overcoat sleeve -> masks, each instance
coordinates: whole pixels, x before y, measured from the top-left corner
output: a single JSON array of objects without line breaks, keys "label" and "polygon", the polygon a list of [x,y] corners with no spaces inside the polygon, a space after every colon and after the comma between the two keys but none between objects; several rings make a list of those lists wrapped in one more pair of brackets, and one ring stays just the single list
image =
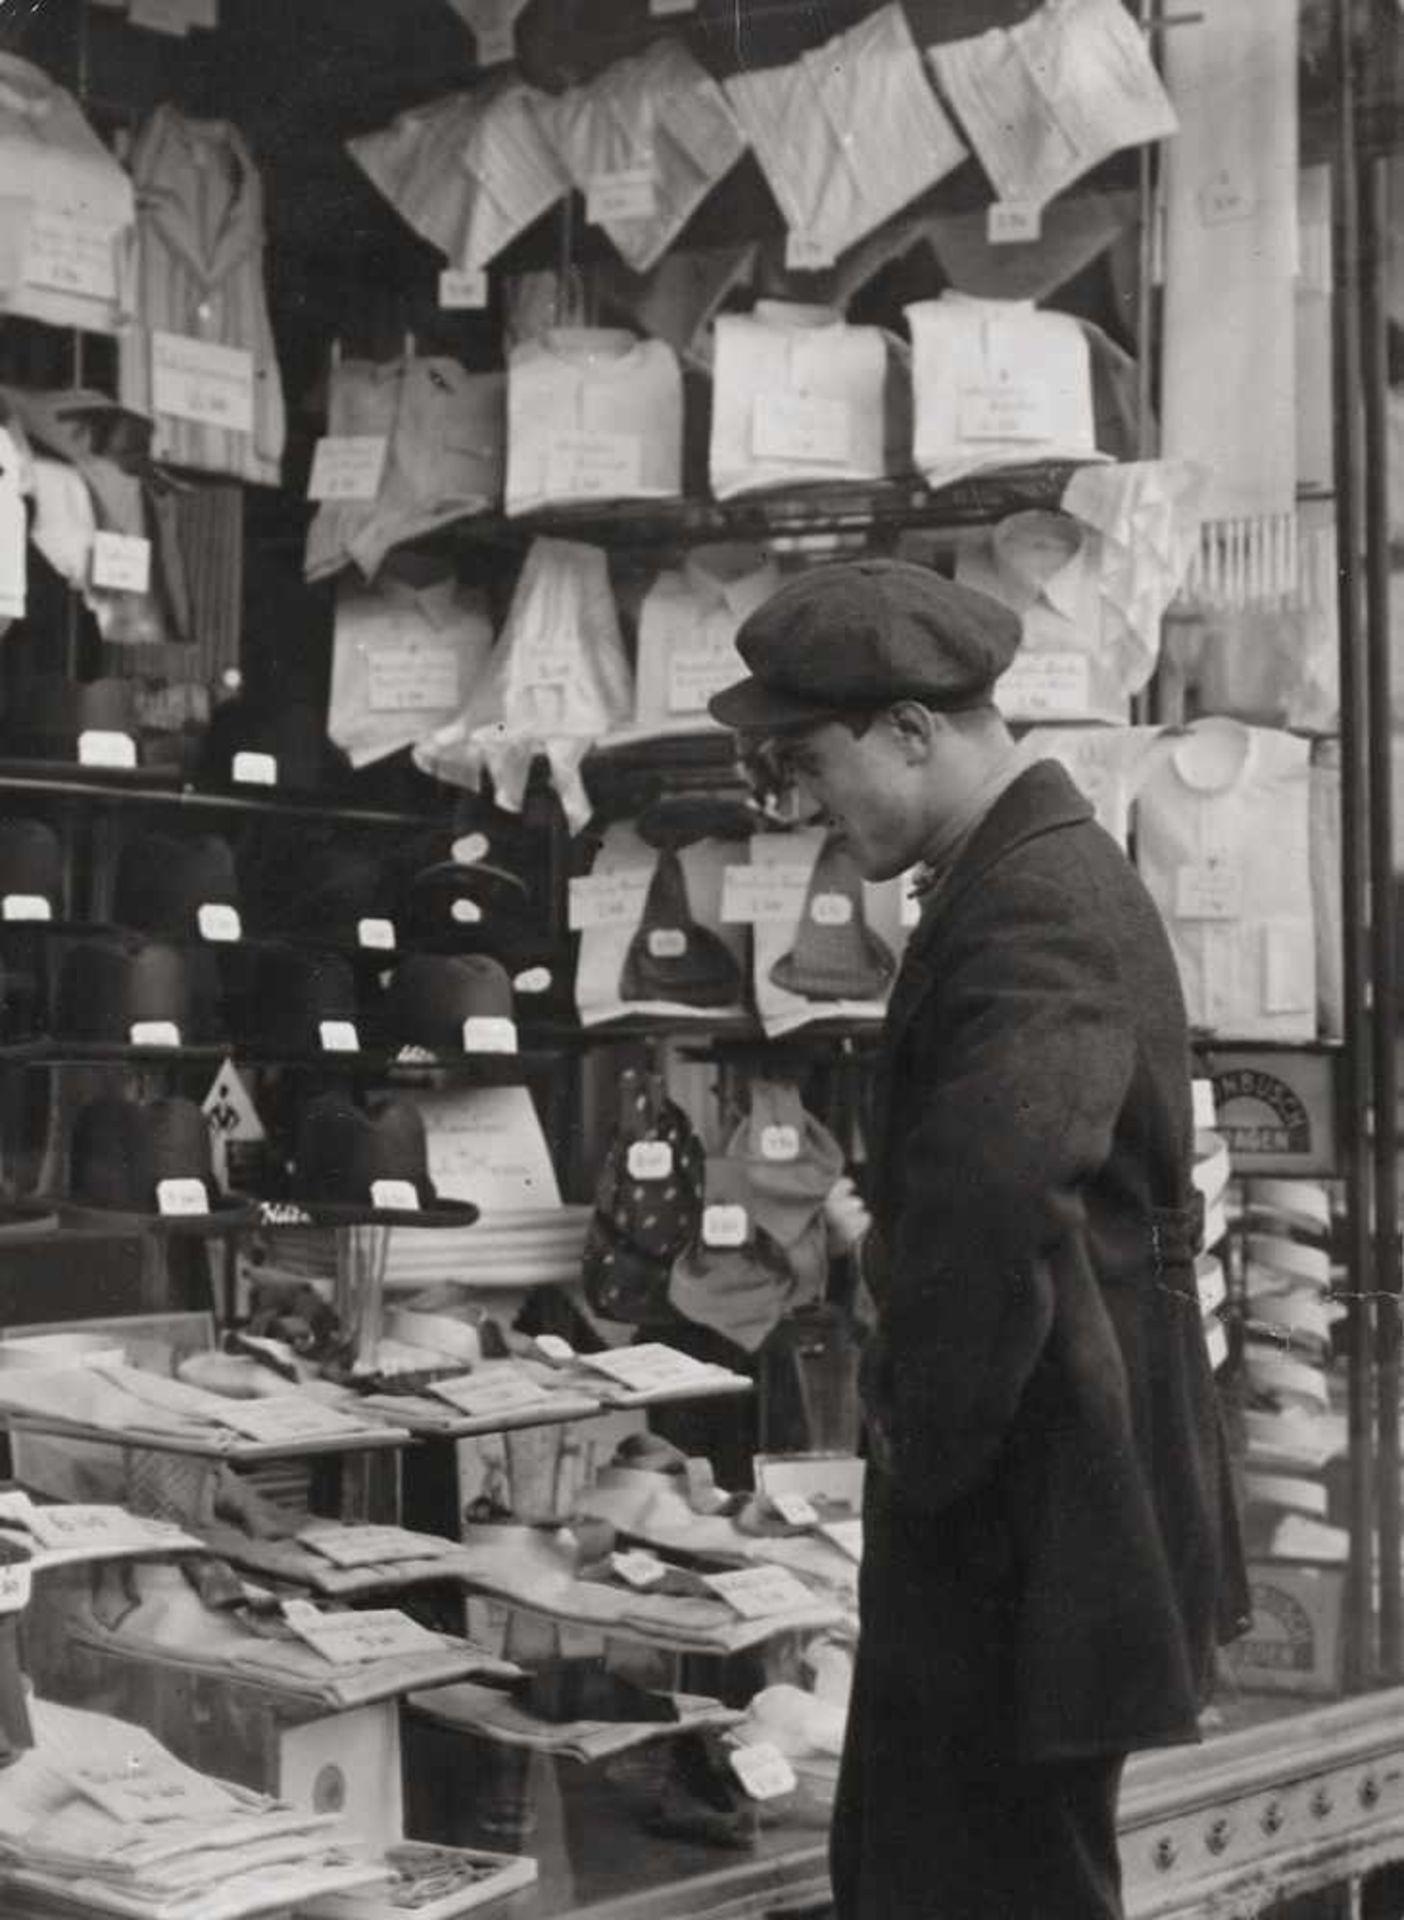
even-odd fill
[{"label": "overcoat sleeve", "polygon": [[868,1264],[879,1299],[879,1335],[871,1353],[864,1393],[875,1463],[890,1474],[903,1501],[932,1512],[973,1487],[994,1461],[1052,1325],[1053,1300],[1045,1253],[1084,1223],[1081,1183],[1105,1164],[1133,1068],[1132,1028],[1110,945],[1099,930],[1086,896],[1010,870],[1008,863],[949,912],[931,951],[935,975],[906,1032],[894,1072],[895,1126],[888,1131],[889,1150],[899,1156],[890,1215],[880,1221]]}]

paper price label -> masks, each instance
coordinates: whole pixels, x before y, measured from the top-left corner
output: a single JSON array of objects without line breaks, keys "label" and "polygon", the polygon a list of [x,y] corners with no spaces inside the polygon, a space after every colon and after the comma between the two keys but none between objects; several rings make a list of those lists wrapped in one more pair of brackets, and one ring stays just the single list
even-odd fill
[{"label": "paper price label", "polygon": [[399,1657],[443,1652],[444,1640],[396,1609],[380,1609],[334,1614],[284,1608],[284,1616],[294,1633],[333,1665],[356,1665]]},{"label": "paper price label", "polygon": [[418,1536],[396,1527],[368,1525],[341,1529],[312,1526],[298,1533],[298,1541],[334,1565],[349,1569],[430,1558],[452,1551],[453,1543],[446,1539],[439,1541]]},{"label": "paper price label", "polygon": [[704,1246],[720,1249],[738,1248],[744,1245],[748,1236],[749,1226],[747,1211],[743,1205],[715,1203],[704,1207],[702,1219],[702,1238]]},{"label": "paper price label", "polygon": [[135,1047],[178,1047],[181,1043],[180,1029],[174,1022],[157,1020],[132,1023],[129,1029],[129,1044]]},{"label": "paper price label", "polygon": [[150,1742],[133,1737],[134,1750],[120,1767],[67,1759],[59,1768],[67,1783],[129,1830],[180,1820],[206,1821],[237,1818],[240,1804],[226,1787],[189,1769]]},{"label": "paper price label", "polygon": [[633,1347],[580,1356],[582,1363],[592,1370],[604,1373],[630,1391],[645,1391],[668,1388],[682,1389],[714,1378],[714,1369],[662,1343],[650,1342]]},{"label": "paper price label", "polygon": [[98,729],[87,729],[80,734],[78,742],[78,760],[80,765],[96,768],[130,770],[137,766],[136,744],[132,737],[122,732]]},{"label": "paper price label", "polygon": [[242,922],[238,910],[230,904],[208,902],[200,905],[197,911],[197,923],[201,937],[208,941],[219,943],[239,942],[242,937]]},{"label": "paper price label", "polygon": [[50,1549],[125,1547],[140,1545],[161,1546],[182,1531],[171,1523],[133,1516],[117,1506],[78,1504],[31,1507],[24,1521],[34,1538],[42,1547]]},{"label": "paper price label", "polygon": [[646,945],[650,956],[657,959],[676,959],[685,956],[688,944],[686,935],[681,929],[669,928],[650,929]]},{"label": "paper price label", "polygon": [[724,1573],[702,1575],[704,1583],[744,1619],[762,1619],[813,1606],[813,1595],[791,1572],[779,1567],[755,1567]]},{"label": "paper price label", "polygon": [[797,1775],[786,1756],[772,1743],[758,1743],[733,1748],[728,1756],[729,1763],[745,1791],[753,1799],[763,1801],[779,1797],[794,1791],[798,1785]]},{"label": "paper price label", "polygon": [[1241,917],[1243,902],[1243,876],[1241,868],[1234,862],[1209,861],[1180,867],[1176,874],[1175,912],[1177,917],[1187,919],[1232,920]]},{"label": "paper price label", "polygon": [[651,17],[660,18],[686,14],[696,11],[698,0],[649,0],[649,12]]},{"label": "paper price label", "polygon": [[131,0],[129,19],[134,26],[176,37],[186,37],[192,27],[212,28],[217,26],[217,0]]},{"label": "paper price label", "polygon": [[835,264],[836,255],[831,245],[813,234],[792,230],[787,233],[785,249],[785,263],[787,270],[795,272],[814,272],[826,270]]},{"label": "paper price label", "polygon": [[566,1364],[576,1359],[575,1350],[570,1342],[561,1336],[547,1333],[535,1336],[534,1344],[541,1355],[549,1361],[556,1364]]},{"label": "paper price label", "polygon": [[1032,242],[1039,239],[1041,232],[1042,209],[1036,204],[1025,201],[1006,200],[992,203],[988,209],[986,227],[987,240],[992,246]]},{"label": "paper price label", "polygon": [[278,764],[275,756],[260,752],[240,751],[233,754],[231,770],[233,780],[239,784],[276,786],[278,781]]},{"label": "paper price label", "polygon": [[25,243],[23,280],[35,286],[98,300],[114,300],[117,292],[115,236],[111,225],[75,211],[49,206],[35,206],[30,214]]},{"label": "paper price label", "polygon": [[752,451],[756,458],[823,464],[842,464],[849,458],[851,443],[851,409],[845,401],[802,395],[772,393],[759,395],[754,404],[752,420]]},{"label": "paper price label", "polygon": [[365,917],[357,922],[357,943],[360,948],[376,951],[394,951],[396,947],[396,932],[393,922],[385,918]]},{"label": "paper price label", "polygon": [[668,710],[673,715],[688,715],[704,712],[711,697],[738,677],[738,657],[730,636],[675,643],[668,652]]},{"label": "paper price label", "polygon": [[491,1417],[544,1409],[552,1403],[550,1393],[527,1375],[507,1363],[490,1363],[473,1373],[433,1384],[430,1389],[432,1393],[471,1417]]},{"label": "paper price label", "polygon": [[367,682],[367,704],[373,712],[431,712],[456,708],[460,695],[460,652],[451,640],[393,639],[374,642],[366,648]]},{"label": "paper price label", "polygon": [[152,334],[152,407],[156,413],[241,433],[253,432],[253,355],[248,351],[156,329]]},{"label": "paper price label", "polygon": [[1254,216],[1257,204],[1255,196],[1240,183],[1225,173],[1217,176],[1199,193],[1199,204],[1202,223],[1207,226],[1216,226],[1248,220]]},{"label": "paper price label", "polygon": [[459,865],[474,865],[486,858],[490,850],[490,844],[487,836],[480,832],[474,832],[455,839],[451,845],[450,854],[452,861]]},{"label": "paper price label", "polygon": [[1010,380],[984,387],[966,388],[959,399],[958,430],[960,438],[967,441],[1020,442],[1037,443],[1052,438],[1052,413],[1048,390],[1041,383]]},{"label": "paper price label", "polygon": [[658,1586],[666,1576],[666,1565],[655,1556],[642,1550],[611,1552],[610,1559],[612,1570],[631,1587],[645,1591]]},{"label": "paper price label", "polygon": [[453,902],[450,911],[450,917],[455,923],[463,925],[475,925],[481,923],[483,917],[483,910],[476,902],[466,899],[460,899]]},{"label": "paper price label", "polygon": [[319,1023],[319,1037],[321,1049],[325,1052],[358,1052],[360,1048],[359,1035],[355,1023],[344,1020],[324,1020]]},{"label": "paper price label", "polygon": [[1024,719],[1079,718],[1087,714],[1090,704],[1089,660],[1085,654],[1068,651],[1040,652],[1020,651],[996,685],[996,701],[1002,712]]},{"label": "paper price label", "polygon": [[630,1144],[626,1158],[627,1171],[630,1178],[640,1182],[653,1182],[667,1179],[673,1172],[674,1160],[671,1145],[664,1140],[639,1140]]},{"label": "paper price label", "polygon": [[635,927],[641,915],[648,888],[648,878],[636,875],[589,875],[572,878],[569,883],[568,919],[571,931],[584,930],[594,927]]},{"label": "paper price label", "polygon": [[810,874],[805,868],[734,866],[723,869],[721,920],[725,925],[769,922],[793,926],[801,915]]},{"label": "paper price label", "polygon": [[462,1042],[465,1051],[471,1053],[514,1054],[518,1051],[518,1036],[515,1022],[503,1016],[469,1016],[463,1021]]},{"label": "paper price label", "polygon": [[159,1180],[156,1187],[158,1211],[164,1217],[185,1217],[206,1216],[209,1212],[209,1197],[203,1180],[190,1177],[171,1178]]},{"label": "paper price label", "polygon": [[7,894],[0,903],[0,918],[7,922],[50,922],[53,916],[51,903],[41,895]]},{"label": "paper price label", "polygon": [[305,1395],[292,1392],[263,1400],[240,1402],[231,1400],[220,1408],[219,1417],[222,1424],[253,1441],[267,1443],[338,1438],[365,1433],[364,1423]]},{"label": "paper price label", "polygon": [[849,1558],[857,1563],[862,1559],[863,1544],[862,1519],[846,1519],[822,1524],[820,1532]]},{"label": "paper price label", "polygon": [[416,1212],[420,1210],[420,1200],[417,1188],[410,1180],[385,1178],[373,1181],[371,1185],[371,1203],[377,1210]]},{"label": "paper price label", "polygon": [[554,497],[589,499],[623,497],[639,492],[642,482],[642,441],[635,434],[579,431],[552,436],[548,441],[546,455],[546,493]]},{"label": "paper price label", "polygon": [[324,436],[316,443],[308,487],[308,498],[315,501],[373,501],[377,497],[387,457],[388,441],[384,436]]},{"label": "paper price label", "polygon": [[538,966],[523,970],[512,979],[513,992],[525,995],[538,995],[549,991],[552,985],[552,975],[550,969],[543,966]]},{"label": "paper price label", "polygon": [[900,925],[904,928],[914,928],[919,924],[922,904],[920,896],[909,889],[904,889],[900,903]]},{"label": "paper price label", "polygon": [[107,530],[99,530],[95,536],[92,554],[91,578],[94,588],[143,594],[149,590],[151,563],[151,543],[143,537],[125,535]]},{"label": "paper price label", "polygon": [[819,1523],[819,1513],[812,1503],[804,1494],[794,1491],[778,1491],[769,1495],[769,1503],[777,1514],[789,1525],[800,1527],[813,1527]]},{"label": "paper price label", "polygon": [[516,58],[514,27],[510,21],[502,24],[484,24],[476,30],[475,36],[478,64],[484,68],[509,63]]},{"label": "paper price label", "polygon": [[852,922],[854,915],[854,903],[846,894],[826,893],[815,894],[810,909],[810,918],[814,924],[826,927],[844,927]]},{"label": "paper price label", "polygon": [[1228,1339],[1224,1325],[1217,1319],[1205,1324],[1205,1341],[1207,1354],[1211,1370],[1216,1372],[1227,1362],[1229,1355]]},{"label": "paper price label", "polygon": [[488,278],[486,270],[481,268],[445,269],[440,273],[438,283],[438,305],[441,310],[484,310],[488,303]]},{"label": "paper price label", "polygon": [[586,218],[592,224],[605,225],[616,222],[653,218],[657,210],[657,189],[652,165],[643,165],[596,173],[588,180],[586,196]]},{"label": "paper price label", "polygon": [[776,1163],[788,1163],[798,1158],[800,1147],[799,1129],[789,1123],[763,1125],[760,1138],[760,1150],[762,1159]]},{"label": "paper price label", "polygon": [[32,1590],[32,1570],[26,1562],[0,1564],[0,1616],[12,1614],[23,1610],[30,1602]]}]

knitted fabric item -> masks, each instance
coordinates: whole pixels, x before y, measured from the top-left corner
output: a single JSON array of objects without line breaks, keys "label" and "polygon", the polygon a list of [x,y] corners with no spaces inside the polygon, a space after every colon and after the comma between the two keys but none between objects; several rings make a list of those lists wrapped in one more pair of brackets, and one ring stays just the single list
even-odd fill
[{"label": "knitted fabric item", "polygon": [[826,839],[813,869],[793,947],[771,967],[771,980],[785,991],[813,1000],[876,999],[884,996],[895,971],[895,958],[882,940],[865,923],[861,874],[840,837],[833,833]]}]

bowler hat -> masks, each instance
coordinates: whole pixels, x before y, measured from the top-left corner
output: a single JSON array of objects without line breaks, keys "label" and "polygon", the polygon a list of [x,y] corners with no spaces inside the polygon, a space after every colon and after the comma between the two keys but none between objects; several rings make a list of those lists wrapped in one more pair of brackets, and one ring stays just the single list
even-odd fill
[{"label": "bowler hat", "polygon": [[379,852],[342,837],[299,849],[283,849],[282,857],[265,865],[254,882],[260,923],[281,937],[380,957],[398,944],[393,881]]},{"label": "bowler hat", "polygon": [[339,1226],[370,1224],[439,1227],[472,1225],[480,1210],[470,1202],[441,1198],[429,1178],[425,1128],[418,1108],[406,1101],[390,1101],[372,1116],[340,1094],[328,1093],[307,1102],[299,1116],[294,1157],[279,1192],[258,1197],[258,1204],[264,1224]]},{"label": "bowler hat", "polygon": [[737,731],[776,731],[810,725],[844,712],[880,708],[907,698],[936,709],[957,710],[987,703],[993,685],[1012,660],[1021,636],[1020,616],[990,597],[913,563],[878,559],[815,566],[785,583],[743,623],[734,642],[751,675],[716,694],[708,704],[714,717]]},{"label": "bowler hat", "polygon": [[350,771],[348,758],[326,736],[325,705],[300,693],[259,701],[244,695],[217,708],[206,737],[204,763],[207,778],[247,786],[255,769],[261,777],[257,782],[295,791],[335,787]]},{"label": "bowler hat", "polygon": [[385,1021],[391,1046],[421,1048],[440,1056],[480,1051],[511,1052],[517,1050],[511,979],[501,964],[486,954],[416,954],[399,961],[386,988]]},{"label": "bowler hat", "polygon": [[161,1098],[146,1103],[108,1096],[88,1103],[76,1114],[70,1140],[68,1194],[52,1197],[67,1217],[95,1215],[112,1222],[122,1215],[145,1230],[177,1234],[208,1234],[237,1226],[253,1217],[249,1205],[230,1201],[218,1192],[212,1177],[209,1124],[199,1106],[185,1098]]},{"label": "bowler hat", "polygon": [[56,1039],[119,1051],[135,1046],[204,1050],[217,1044],[214,979],[198,964],[203,957],[137,934],[111,933],[74,942],[64,955],[59,973],[54,1026]]},{"label": "bowler hat", "polygon": [[175,939],[237,940],[243,931],[238,915],[239,887],[232,850],[226,840],[214,835],[181,836],[152,832],[134,836],[124,844],[117,861],[113,905],[114,920],[126,927]]},{"label": "bowler hat", "polygon": [[103,677],[89,682],[73,682],[58,674],[37,674],[25,680],[15,693],[5,731],[7,741],[15,752],[45,759],[77,760],[82,734],[89,732],[127,734],[135,743],[139,728],[135,680]]},{"label": "bowler hat", "polygon": [[64,861],[62,841],[57,831],[43,820],[14,817],[0,820],[0,922],[52,922],[59,919],[63,897]]},{"label": "bowler hat", "polygon": [[231,965],[226,969],[227,1001],[235,1033],[247,1046],[272,1055],[317,1056],[359,1052],[366,1042],[355,974],[348,960],[340,954],[267,943],[230,956]]}]

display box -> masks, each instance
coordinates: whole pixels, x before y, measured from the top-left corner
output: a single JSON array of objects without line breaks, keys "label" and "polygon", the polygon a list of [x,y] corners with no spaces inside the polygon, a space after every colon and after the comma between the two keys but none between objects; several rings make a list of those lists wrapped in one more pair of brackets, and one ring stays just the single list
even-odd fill
[{"label": "display box", "polygon": [[1262,1047],[1207,1050],[1216,1113],[1215,1130],[1226,1140],[1235,1176],[1259,1174],[1329,1176],[1339,1172],[1338,1052],[1324,1048],[1310,1050]]},{"label": "display box", "polygon": [[1226,1648],[1227,1660],[1238,1683],[1247,1690],[1335,1697],[1341,1689],[1343,1599],[1346,1579],[1343,1570],[1302,1564],[1257,1562],[1248,1565],[1252,1621],[1247,1633]]}]

